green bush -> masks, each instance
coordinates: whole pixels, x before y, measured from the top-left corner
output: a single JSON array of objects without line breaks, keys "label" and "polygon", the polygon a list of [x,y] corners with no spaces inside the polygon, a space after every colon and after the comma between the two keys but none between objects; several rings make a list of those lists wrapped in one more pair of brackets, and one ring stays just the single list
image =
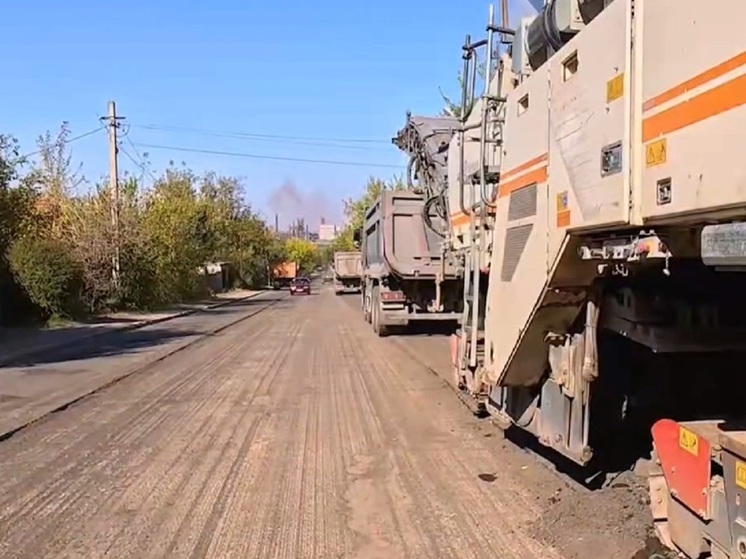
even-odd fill
[{"label": "green bush", "polygon": [[18,239],[12,244],[8,253],[9,264],[17,283],[23,288],[33,303],[37,304],[46,314],[67,317],[74,316],[79,308],[79,298],[81,287],[81,271],[62,242],[50,239],[29,236]]},{"label": "green bush", "polygon": [[153,309],[164,303],[164,297],[160,290],[160,285],[156,270],[156,261],[152,252],[143,247],[131,245],[123,247],[120,255],[121,271],[120,301],[122,306],[129,309]]}]

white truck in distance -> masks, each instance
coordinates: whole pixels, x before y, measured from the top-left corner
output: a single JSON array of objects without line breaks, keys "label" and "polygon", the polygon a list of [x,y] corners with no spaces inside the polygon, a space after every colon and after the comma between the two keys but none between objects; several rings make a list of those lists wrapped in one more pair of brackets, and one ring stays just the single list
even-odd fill
[{"label": "white truck in distance", "polygon": [[360,292],[362,273],[362,259],[360,251],[350,251],[348,252],[335,252],[333,265],[334,271],[334,290],[337,295],[341,294],[349,290],[356,292]]}]

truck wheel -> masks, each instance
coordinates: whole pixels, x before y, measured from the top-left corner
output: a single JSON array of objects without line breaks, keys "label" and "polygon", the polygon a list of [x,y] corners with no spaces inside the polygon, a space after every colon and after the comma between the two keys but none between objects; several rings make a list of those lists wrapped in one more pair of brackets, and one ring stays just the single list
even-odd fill
[{"label": "truck wheel", "polygon": [[368,308],[366,298],[366,292],[362,291],[361,299],[361,303],[363,316],[365,322],[371,324],[371,314]]},{"label": "truck wheel", "polygon": [[381,314],[379,290],[378,286],[373,287],[371,306],[373,331],[380,337],[385,337],[388,332],[386,326],[381,324]]}]

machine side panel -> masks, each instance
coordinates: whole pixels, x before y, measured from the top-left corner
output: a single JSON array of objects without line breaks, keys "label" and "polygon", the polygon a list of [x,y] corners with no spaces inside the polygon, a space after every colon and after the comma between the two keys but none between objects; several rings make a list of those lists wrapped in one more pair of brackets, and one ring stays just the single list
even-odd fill
[{"label": "machine side panel", "polygon": [[[630,186],[629,160],[631,117],[628,89],[624,82],[629,73],[631,24],[630,0],[617,0],[581,33],[509,95],[505,149],[490,283],[487,355],[494,359],[489,368],[499,384],[515,386],[531,385],[539,381],[547,366],[547,348],[545,337],[548,332],[564,332],[577,314],[580,299],[550,289],[558,266],[578,266],[575,243],[568,242],[568,230],[591,230],[628,223]],[[533,185],[537,187],[536,217],[510,220],[509,198],[515,198],[520,191]]]},{"label": "machine side panel", "polygon": [[629,204],[631,97],[629,93],[631,58],[630,44],[631,36],[630,0],[615,0],[575,38],[550,59],[550,144],[549,153],[550,245],[547,264],[550,268],[557,260],[567,230],[595,228],[627,223]]},{"label": "machine side panel", "polygon": [[547,250],[547,199],[548,106],[546,101],[548,93],[548,69],[544,66],[510,93],[506,105],[505,142],[503,155],[501,179],[498,192],[492,258],[490,269],[490,286],[487,304],[486,332],[488,368],[497,371],[502,370],[507,362],[547,279],[545,266]]},{"label": "machine side panel", "polygon": [[741,0],[723,0],[708,8],[693,0],[657,0],[644,2],[642,6],[643,32],[642,140],[644,151],[642,178],[642,216],[648,220],[680,217],[684,219],[696,213],[703,215],[730,208],[741,214],[746,210],[746,168],[743,164],[743,146],[746,142],[746,37],[743,30],[743,21],[746,16],[746,4]]}]

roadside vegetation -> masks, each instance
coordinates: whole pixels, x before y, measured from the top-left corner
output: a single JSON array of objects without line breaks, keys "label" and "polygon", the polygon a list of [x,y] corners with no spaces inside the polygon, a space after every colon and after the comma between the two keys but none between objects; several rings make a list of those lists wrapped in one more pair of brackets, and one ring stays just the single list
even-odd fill
[{"label": "roadside vegetation", "polygon": [[[8,326],[55,319],[73,319],[116,310],[149,310],[209,296],[208,284],[200,269],[207,263],[230,262],[232,287],[259,287],[268,284],[271,267],[285,260],[295,260],[303,270],[327,263],[334,250],[352,250],[352,230],[361,226],[365,207],[384,188],[402,187],[401,181],[386,182],[371,177],[360,199],[344,201],[349,222],[333,246],[320,252],[312,242],[295,238],[282,240],[242,196],[240,180],[216,173],[196,174],[184,166],[171,165],[147,188],[136,176],[120,176],[119,235],[112,223],[112,202],[106,177],[96,183],[89,183],[72,163],[67,144],[70,132],[64,123],[58,133],[39,137],[33,158],[24,158],[14,137],[0,134],[0,322]],[[119,274],[113,272],[118,254]]]}]

